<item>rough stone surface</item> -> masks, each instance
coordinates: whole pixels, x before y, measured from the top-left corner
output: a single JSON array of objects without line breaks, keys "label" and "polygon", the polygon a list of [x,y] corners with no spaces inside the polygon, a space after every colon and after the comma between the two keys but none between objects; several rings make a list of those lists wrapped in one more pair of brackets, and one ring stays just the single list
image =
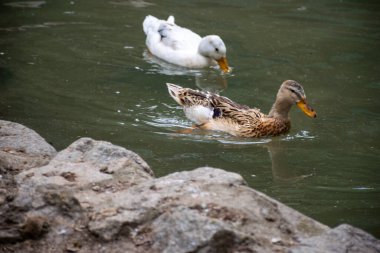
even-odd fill
[{"label": "rough stone surface", "polygon": [[57,154],[47,165],[22,172],[15,177],[14,183],[19,188],[12,199],[0,208],[0,240],[0,252],[164,252],[168,253],[195,252],[203,253],[248,252],[380,252],[379,240],[360,230],[345,224],[333,229],[315,221],[253,189],[248,187],[240,175],[213,168],[205,167],[189,171],[173,173],[161,178],[154,178],[152,170],[137,154],[107,142],[97,141],[87,138],[81,138],[66,149]]},{"label": "rough stone surface", "polygon": [[[16,196],[18,191],[17,185],[13,176],[20,172],[34,167],[38,167],[47,164],[56,154],[56,150],[34,131],[20,124],[12,122],[0,120],[0,224],[12,224],[17,215],[4,213],[8,203],[12,201]],[[17,234],[14,230],[1,229],[0,234],[0,238],[11,239]]]},{"label": "rough stone surface", "polygon": [[111,144],[107,142],[97,141],[87,138],[82,138],[75,142],[66,149],[57,154],[48,165],[27,170],[18,174],[13,181],[17,186],[17,192],[11,201],[0,208],[0,243],[24,242],[14,246],[16,251],[21,246],[20,252],[51,252],[55,250],[61,251],[67,247],[72,249],[73,245],[66,246],[71,240],[78,241],[75,245],[80,248],[88,233],[82,232],[86,227],[93,207],[99,203],[107,204],[108,199],[112,199],[113,193],[132,186],[152,178],[153,173],[149,166],[136,154],[123,148]]},{"label": "rough stone surface", "polygon": [[20,124],[12,122],[0,120],[0,169],[12,170],[18,172],[27,169],[47,164],[50,160],[56,154],[56,150],[34,131]]},{"label": "rough stone surface", "polygon": [[300,244],[291,251],[293,253],[316,252],[320,253],[331,252],[335,252],[356,253],[360,252],[371,253],[380,253],[380,241],[376,239],[367,233],[357,228],[351,226],[347,224],[343,224],[333,229],[331,229],[319,236],[308,238],[301,240]]}]

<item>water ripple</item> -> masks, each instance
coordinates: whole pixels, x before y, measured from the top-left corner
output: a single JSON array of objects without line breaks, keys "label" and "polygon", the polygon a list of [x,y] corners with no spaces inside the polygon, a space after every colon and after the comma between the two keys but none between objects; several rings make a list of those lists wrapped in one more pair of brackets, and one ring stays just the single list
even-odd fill
[{"label": "water ripple", "polygon": [[318,189],[330,191],[339,192],[359,192],[364,193],[375,192],[379,192],[379,189],[374,188],[376,187],[364,186],[345,187],[321,186],[317,186],[316,188]]},{"label": "water ripple", "polygon": [[315,136],[310,134],[310,132],[305,130],[301,130],[301,131],[293,135],[288,134],[281,140],[288,141],[289,141],[297,139],[306,140],[310,139],[314,139],[317,137]]},{"label": "water ripple", "polygon": [[44,1],[24,1],[22,2],[16,2],[4,3],[5,6],[15,7],[22,8],[41,8],[42,6],[43,5],[47,3]]}]

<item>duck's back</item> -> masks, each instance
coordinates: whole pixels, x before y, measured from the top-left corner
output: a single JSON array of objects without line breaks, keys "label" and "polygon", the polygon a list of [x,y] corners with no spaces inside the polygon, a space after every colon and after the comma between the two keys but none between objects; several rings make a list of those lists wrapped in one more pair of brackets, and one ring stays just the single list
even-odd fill
[{"label": "duck's back", "polygon": [[174,22],[174,17],[170,16],[167,20],[161,20],[151,16],[147,16],[143,23],[143,28],[146,35],[146,44],[150,52],[157,57],[162,59],[168,62],[187,67],[203,67],[211,64],[209,60],[198,54],[198,47],[202,38],[197,34],[186,28],[178,26]]},{"label": "duck's back", "polygon": [[162,23],[159,28],[159,32],[161,36],[161,41],[166,45],[176,50],[180,50],[196,52],[198,51],[198,46],[202,38],[197,34],[186,28],[181,27],[176,25],[173,25]]}]

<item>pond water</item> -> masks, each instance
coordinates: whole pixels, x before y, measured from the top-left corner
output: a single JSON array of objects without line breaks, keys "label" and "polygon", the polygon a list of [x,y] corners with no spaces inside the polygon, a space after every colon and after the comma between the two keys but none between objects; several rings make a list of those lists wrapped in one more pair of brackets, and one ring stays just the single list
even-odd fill
[{"label": "pond water", "polygon": [[[374,1],[337,1],[333,0],[309,1],[134,1],[120,0],[98,1],[84,0],[15,2],[10,0],[0,3],[0,118],[21,123],[37,131],[57,149],[61,150],[80,137],[86,136],[111,142],[137,152],[150,164],[157,176],[207,165],[242,174],[252,187],[330,226],[349,223],[380,237],[380,99],[380,4]],[[303,84],[310,103],[318,113],[318,119],[307,118],[297,107],[291,111],[292,128],[289,134],[275,138],[253,139],[236,138],[222,133],[197,131],[191,134],[179,134],[178,130],[191,125],[179,108],[168,94],[165,83],[169,82],[192,88],[216,91],[240,103],[258,107],[268,113],[281,82],[292,78]],[[163,19],[174,14],[177,24],[188,27],[201,35],[219,34],[226,44],[228,60],[234,70],[224,76],[217,69],[189,70],[165,64],[150,56],[146,50],[142,22],[148,13]]]}]

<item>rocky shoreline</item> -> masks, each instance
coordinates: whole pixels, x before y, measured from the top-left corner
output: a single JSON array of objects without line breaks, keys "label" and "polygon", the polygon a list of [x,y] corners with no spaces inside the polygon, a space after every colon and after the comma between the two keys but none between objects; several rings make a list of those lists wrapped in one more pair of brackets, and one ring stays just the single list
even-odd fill
[{"label": "rocky shoreline", "polygon": [[240,175],[215,168],[204,167],[156,178],[148,164],[138,155],[131,151],[104,141],[98,141],[88,138],[81,138],[65,149],[57,153],[53,147],[34,131],[16,123],[0,120],[0,252],[165,252],[169,253],[192,252],[295,252],[380,252],[380,241],[364,231],[346,224],[334,228],[330,228],[249,187]]}]

